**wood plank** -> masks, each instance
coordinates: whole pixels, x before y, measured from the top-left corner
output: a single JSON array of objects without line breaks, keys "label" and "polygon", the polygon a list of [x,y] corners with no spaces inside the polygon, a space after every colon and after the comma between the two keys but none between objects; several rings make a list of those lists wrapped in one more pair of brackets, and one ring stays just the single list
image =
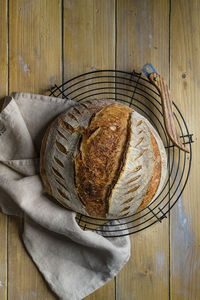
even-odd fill
[{"label": "wood plank", "polygon": [[4,300],[7,299],[7,216],[3,215],[4,214],[0,212],[0,299]]},{"label": "wood plank", "polygon": [[64,0],[64,79],[66,80],[83,73],[95,70],[114,68],[115,64],[115,0],[97,0],[91,1],[73,0]]},{"label": "wood plank", "polygon": [[114,283],[114,279],[113,279],[106,284],[91,294],[84,298],[84,300],[98,300],[105,299],[114,300],[115,298],[115,292]]},{"label": "wood plank", "polygon": [[181,111],[188,125],[190,133],[194,133],[193,158],[191,173],[188,184],[185,190],[171,214],[171,300],[188,300],[190,299],[195,300],[200,299],[200,258],[199,254],[200,244],[199,212],[200,208],[199,197],[199,172],[200,158],[198,141],[200,137],[199,124],[200,107],[199,103],[200,83],[200,63],[199,59],[200,45],[200,37],[199,33],[200,23],[199,13],[200,9],[200,1],[190,1],[182,0],[180,1],[172,1],[171,12],[171,50],[171,71],[170,78],[172,95]]},{"label": "wood plank", "polygon": [[[52,0],[50,6],[48,0],[36,2],[32,0],[28,1],[22,0],[17,1],[11,0],[10,3],[10,46],[9,58],[10,70],[10,92],[15,91],[32,92],[34,93],[49,94],[49,88],[56,83],[61,83],[61,78],[62,67],[61,60],[61,24],[61,0]],[[17,12],[18,17],[15,16]]]},{"label": "wood plank", "polygon": [[0,34],[1,38],[0,49],[0,59],[1,63],[0,74],[1,81],[0,82],[0,98],[1,98],[7,95],[8,87],[8,67],[7,46],[8,38],[7,10],[7,1],[3,0],[0,0],[0,13],[1,17],[0,28]]},{"label": "wood plank", "polygon": [[[4,97],[7,94],[8,90],[8,69],[7,46],[8,37],[7,26],[7,1],[1,0],[0,1],[0,35],[1,39],[0,48],[0,60],[1,64],[0,71],[0,98]],[[0,299],[4,300],[7,299],[7,216],[3,215],[0,211]],[[1,101],[0,103],[0,112],[1,110]]]},{"label": "wood plank", "polygon": [[23,243],[20,237],[23,231],[23,221],[17,217],[9,217],[8,230],[8,293],[8,299],[31,299],[29,300],[36,299],[53,300],[58,299],[53,293],[50,289],[37,268],[28,254],[23,245]]},{"label": "wood plank", "polygon": [[[107,69],[115,67],[115,0],[96,0],[92,1],[72,0],[64,0],[64,80],[67,80],[82,73],[100,69]],[[114,279],[107,284],[86,298],[87,300],[108,299],[114,299],[115,295],[114,290]]]},{"label": "wood plank", "polygon": [[[39,1],[37,3],[33,0],[29,1],[23,0],[18,1],[10,0],[9,21],[10,35],[9,46],[10,50],[9,54],[10,62],[10,92],[15,91],[19,91],[48,94],[48,88],[57,82],[60,83],[62,76],[61,72],[62,68],[61,61],[61,0],[52,0],[50,6],[48,0]],[[8,253],[9,257],[8,272],[8,299],[56,299],[25,250],[19,236],[19,231],[20,221],[16,218],[10,218],[8,230]]]},{"label": "wood plank", "polygon": [[[134,69],[140,72],[142,67],[145,63],[150,62],[156,67],[167,81],[169,77],[169,65],[168,61],[169,57],[168,47],[169,35],[169,1],[157,0],[134,1],[128,0],[129,1],[117,0],[117,47],[116,68],[126,71],[131,71]],[[169,247],[168,220],[161,222],[132,236],[131,237],[131,259],[117,277],[116,300],[142,299],[146,299],[150,300],[161,299],[165,300],[169,298]]]}]

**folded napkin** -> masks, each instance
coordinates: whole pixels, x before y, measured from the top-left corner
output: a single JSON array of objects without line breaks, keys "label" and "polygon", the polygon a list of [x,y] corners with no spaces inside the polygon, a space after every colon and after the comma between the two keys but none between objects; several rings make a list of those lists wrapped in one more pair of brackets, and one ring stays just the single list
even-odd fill
[{"label": "folded napkin", "polygon": [[[15,93],[10,97],[5,97],[4,108],[0,115],[0,206],[4,214],[24,216],[24,229],[23,238],[24,244],[30,255],[52,289],[60,299],[69,300],[82,299],[103,285],[117,274],[130,257],[130,242],[128,236],[106,238],[96,231],[83,231],[78,225],[75,219],[76,213],[69,211],[52,201],[48,195],[44,192],[39,173],[39,154],[42,138],[48,125],[57,115],[66,110],[69,106],[74,105],[73,101],[38,95],[19,93]],[[119,225],[121,230],[127,230],[116,220],[114,225]]]}]

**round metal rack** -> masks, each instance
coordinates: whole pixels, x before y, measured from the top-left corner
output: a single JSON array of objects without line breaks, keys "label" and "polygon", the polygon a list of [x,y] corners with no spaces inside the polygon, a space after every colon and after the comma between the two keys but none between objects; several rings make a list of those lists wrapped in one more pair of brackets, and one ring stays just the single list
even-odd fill
[{"label": "round metal rack", "polygon": [[174,102],[173,108],[177,129],[184,145],[186,143],[190,152],[188,154],[174,147],[169,140],[164,126],[160,96],[157,91],[151,83],[139,73],[135,72],[126,72],[118,70],[98,70],[80,75],[69,80],[59,86],[55,85],[51,90],[51,96],[65,98],[67,102],[69,99],[79,102],[89,99],[111,99],[128,105],[148,119],[152,124],[160,135],[165,146],[168,160],[168,174],[165,183],[159,196],[145,208],[140,211],[128,216],[118,219],[109,220],[96,218],[78,214],[76,219],[80,227],[86,230],[93,230],[106,237],[118,237],[132,234],[141,231],[158,222],[162,222],[163,219],[167,217],[170,211],[182,194],[188,181],[191,166],[192,154],[192,135],[189,131],[187,125],[181,112]]}]

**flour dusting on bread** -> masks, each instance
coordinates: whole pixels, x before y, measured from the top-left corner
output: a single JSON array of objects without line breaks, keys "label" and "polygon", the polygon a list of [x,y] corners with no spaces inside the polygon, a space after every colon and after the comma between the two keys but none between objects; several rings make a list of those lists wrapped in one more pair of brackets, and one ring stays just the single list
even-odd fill
[{"label": "flour dusting on bread", "polygon": [[47,130],[43,140],[41,151],[41,175],[46,191],[67,208],[83,214],[101,218],[113,218],[127,216],[132,214],[136,211],[142,209],[151,202],[160,190],[165,178],[166,172],[166,153],[162,142],[159,136],[148,120],[135,111],[126,106],[110,100],[89,100],[82,103],[78,103],[71,107],[65,112],[58,116],[52,123]]}]

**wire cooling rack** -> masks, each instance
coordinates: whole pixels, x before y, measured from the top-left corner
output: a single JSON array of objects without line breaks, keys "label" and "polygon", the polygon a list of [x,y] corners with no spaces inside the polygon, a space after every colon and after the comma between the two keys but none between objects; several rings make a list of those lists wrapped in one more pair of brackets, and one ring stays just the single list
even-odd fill
[{"label": "wire cooling rack", "polygon": [[82,229],[95,231],[104,236],[109,237],[118,237],[133,234],[145,229],[158,222],[162,222],[164,218],[167,218],[169,212],[180,197],[184,190],[188,180],[190,172],[192,156],[192,135],[189,131],[187,125],[181,112],[174,102],[173,109],[175,118],[176,126],[183,144],[186,144],[191,153],[188,154],[173,146],[169,140],[164,126],[160,96],[154,86],[145,78],[141,74],[134,71],[131,73],[118,70],[98,70],[91,72],[85,73],[71,79],[59,86],[55,85],[51,90],[51,96],[65,98],[66,101],[70,99],[78,102],[82,102],[88,99],[111,99],[128,105],[148,119],[160,135],[165,146],[168,160],[168,175],[159,196],[145,208],[133,215],[109,221],[105,219],[100,219],[78,214],[76,218],[77,222]]}]

